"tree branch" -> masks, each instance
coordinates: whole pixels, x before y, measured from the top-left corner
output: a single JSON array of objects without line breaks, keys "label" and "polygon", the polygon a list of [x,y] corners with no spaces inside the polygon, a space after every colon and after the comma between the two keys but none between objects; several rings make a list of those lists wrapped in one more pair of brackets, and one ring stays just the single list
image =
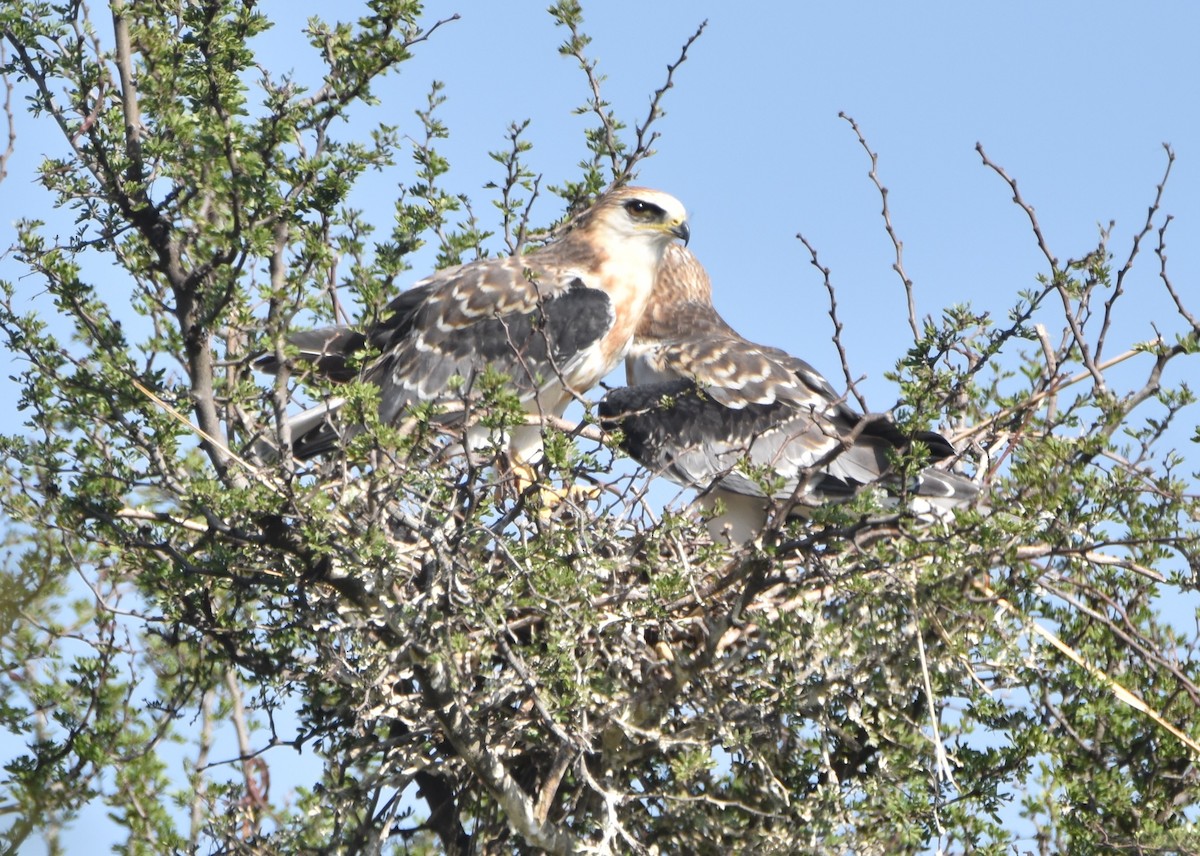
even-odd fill
[{"label": "tree branch", "polygon": [[120,96],[124,119],[125,139],[125,152],[128,162],[126,177],[130,183],[140,188],[144,180],[144,166],[142,158],[141,141],[142,125],[138,95],[134,79],[132,57],[133,51],[124,2],[114,2],[111,9],[114,31],[114,53],[121,89]]},{"label": "tree branch", "polygon": [[834,328],[832,340],[838,353],[843,375],[849,391],[854,397],[863,413],[871,411],[864,397],[857,388],[856,380],[850,370],[847,353],[841,337],[843,326],[838,315],[837,308],[836,292],[831,280],[831,269],[822,265],[819,260],[817,252],[802,233],[795,235],[810,253],[810,263],[822,273],[824,285],[829,296],[829,314]]},{"label": "tree branch", "polygon": [[471,722],[456,695],[446,652],[433,659],[418,671],[427,696],[445,730],[446,737],[503,809],[510,826],[531,845],[554,854],[568,854],[577,851],[576,842],[567,832],[548,822],[539,822],[535,803],[513,778],[497,755],[491,750],[486,734]]},{"label": "tree branch", "polygon": [[839,112],[839,116],[850,124],[856,135],[860,144],[870,159],[870,169],[868,174],[880,194],[882,205],[882,214],[885,224],[886,231],[893,244],[895,255],[895,260],[892,267],[901,279],[905,292],[908,310],[908,319],[915,342],[921,338],[917,317],[913,283],[906,273],[903,264],[903,244],[892,225],[888,200],[888,190],[880,181],[877,171],[878,156],[870,148],[855,120],[844,112]]},{"label": "tree branch", "polygon": [[7,163],[15,152],[16,131],[15,118],[12,106],[13,85],[6,71],[2,70],[7,66],[7,50],[4,39],[0,36],[0,84],[4,88],[3,111],[7,130],[6,145],[0,153],[0,183],[7,177]]}]

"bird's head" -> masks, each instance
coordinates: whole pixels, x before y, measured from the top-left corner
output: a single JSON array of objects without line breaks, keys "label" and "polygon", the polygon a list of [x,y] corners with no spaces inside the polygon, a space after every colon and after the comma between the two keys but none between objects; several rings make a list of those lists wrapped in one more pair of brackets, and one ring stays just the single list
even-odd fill
[{"label": "bird's head", "polygon": [[690,230],[687,220],[687,212],[681,202],[672,196],[663,192],[641,187],[624,187],[611,192],[602,197],[585,216],[597,227],[606,229],[620,237],[628,239],[649,238],[653,243],[664,246],[677,237],[687,243],[690,238]]}]

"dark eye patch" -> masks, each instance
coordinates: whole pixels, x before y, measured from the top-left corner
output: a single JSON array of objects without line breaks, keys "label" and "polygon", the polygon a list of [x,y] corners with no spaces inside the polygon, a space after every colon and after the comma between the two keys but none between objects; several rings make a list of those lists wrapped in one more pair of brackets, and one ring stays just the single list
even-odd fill
[{"label": "dark eye patch", "polygon": [[626,202],[624,206],[627,211],[634,218],[640,220],[647,220],[662,219],[665,215],[665,211],[657,205],[640,199],[633,199]]}]

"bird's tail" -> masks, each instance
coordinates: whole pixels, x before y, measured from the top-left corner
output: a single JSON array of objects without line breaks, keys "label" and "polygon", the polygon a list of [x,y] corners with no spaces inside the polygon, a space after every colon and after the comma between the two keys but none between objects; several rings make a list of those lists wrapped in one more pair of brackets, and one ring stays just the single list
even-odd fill
[{"label": "bird's tail", "polygon": [[[286,430],[282,435],[290,438],[292,453],[298,460],[306,460],[335,448],[348,439],[345,429],[339,427],[335,420],[336,414],[345,404],[344,398],[332,398],[325,402],[290,416],[286,419]],[[275,437],[262,437],[254,443],[253,454],[260,461],[275,461],[280,457]]]}]

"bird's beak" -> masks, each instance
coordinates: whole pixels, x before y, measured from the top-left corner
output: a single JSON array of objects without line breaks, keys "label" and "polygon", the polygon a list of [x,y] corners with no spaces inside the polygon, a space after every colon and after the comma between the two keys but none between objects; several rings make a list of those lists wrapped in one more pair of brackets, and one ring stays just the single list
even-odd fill
[{"label": "bird's beak", "polygon": [[670,229],[671,234],[682,240],[685,246],[690,242],[690,227],[686,221],[681,221]]}]

